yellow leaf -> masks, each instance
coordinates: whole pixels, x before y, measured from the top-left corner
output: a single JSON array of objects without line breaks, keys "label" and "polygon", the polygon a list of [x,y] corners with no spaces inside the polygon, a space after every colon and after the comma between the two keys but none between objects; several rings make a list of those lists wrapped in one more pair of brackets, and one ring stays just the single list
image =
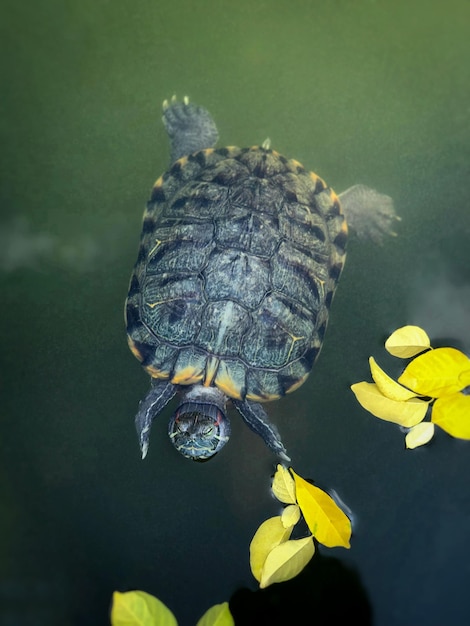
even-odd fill
[{"label": "yellow leaf", "polygon": [[155,597],[143,591],[133,591],[122,593],[116,591],[113,594],[113,599],[111,613],[111,622],[112,626],[156,626],[177,626],[177,620],[171,611],[159,600]]},{"label": "yellow leaf", "polygon": [[402,402],[390,399],[383,395],[374,383],[361,382],[350,386],[360,404],[367,410],[375,416],[381,419],[395,423],[405,427],[411,427],[417,424],[424,419],[428,408],[428,402],[415,398]]},{"label": "yellow leaf", "polygon": [[430,339],[424,330],[417,326],[408,325],[398,329],[392,333],[385,343],[385,347],[388,352],[394,356],[405,358],[409,358],[414,356],[425,350],[430,348]]},{"label": "yellow leaf", "polygon": [[285,528],[292,528],[299,520],[301,515],[299,506],[296,504],[294,505],[289,505],[285,507],[282,513],[281,518],[282,523]]},{"label": "yellow leaf", "polygon": [[470,384],[470,359],[458,349],[446,348],[437,348],[419,356],[409,363],[398,380],[402,384],[416,392],[417,394],[437,398],[458,392]]},{"label": "yellow leaf", "polygon": [[460,393],[438,399],[434,404],[431,418],[433,422],[454,437],[465,439],[470,439],[470,396]]},{"label": "yellow leaf", "polygon": [[274,548],[269,554],[264,565],[260,582],[260,588],[264,588],[274,583],[283,582],[291,579],[301,572],[313,556],[315,549],[312,535],[302,539],[290,540],[283,543]]},{"label": "yellow leaf", "polygon": [[297,500],[305,520],[314,537],[322,544],[328,547],[342,546],[346,548],[351,547],[349,542],[351,535],[351,523],[349,519],[329,495],[317,487],[309,483],[297,474],[291,469],[296,485]]},{"label": "yellow leaf", "polygon": [[293,527],[285,528],[279,515],[265,520],[260,526],[256,532],[250,544],[250,565],[252,573],[256,580],[260,581],[262,570],[268,555],[275,547],[289,539]]},{"label": "yellow leaf", "polygon": [[272,491],[275,497],[280,501],[287,504],[296,504],[295,484],[293,479],[287,468],[283,467],[281,464],[277,464],[277,469],[272,482]]},{"label": "yellow leaf", "polygon": [[410,429],[405,438],[405,444],[408,449],[413,449],[417,447],[421,446],[429,442],[432,438],[434,434],[434,424],[430,422],[421,422],[415,426]]},{"label": "yellow leaf", "polygon": [[379,366],[373,357],[369,357],[369,363],[372,377],[380,392],[389,399],[397,401],[406,401],[417,395],[414,392],[407,389],[388,376]]},{"label": "yellow leaf", "polygon": [[196,625],[197,626],[234,626],[235,624],[234,620],[230,612],[228,601],[223,603],[219,604],[212,607],[200,618]]}]

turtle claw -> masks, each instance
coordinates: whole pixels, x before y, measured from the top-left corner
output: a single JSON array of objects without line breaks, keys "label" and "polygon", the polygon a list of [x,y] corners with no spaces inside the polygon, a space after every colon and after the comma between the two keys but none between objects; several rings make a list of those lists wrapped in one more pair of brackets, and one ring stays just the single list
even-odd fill
[{"label": "turtle claw", "polygon": [[281,460],[287,462],[285,463],[290,463],[291,459],[285,452],[278,452],[277,455]]},{"label": "turtle claw", "polygon": [[[162,109],[164,113],[165,113],[168,108],[169,110],[170,105],[174,105],[177,101],[177,99],[176,94],[173,94],[170,99],[171,100],[165,99],[164,100],[162,104]],[[189,100],[186,95],[183,99],[184,104],[188,104]]]},{"label": "turtle claw", "polygon": [[141,448],[141,459],[144,460],[147,455],[149,444],[149,442],[147,441],[141,442],[143,441],[140,442]]},{"label": "turtle claw", "polygon": [[263,142],[262,144],[262,148],[265,150],[269,150],[271,146],[271,140],[268,136]]}]

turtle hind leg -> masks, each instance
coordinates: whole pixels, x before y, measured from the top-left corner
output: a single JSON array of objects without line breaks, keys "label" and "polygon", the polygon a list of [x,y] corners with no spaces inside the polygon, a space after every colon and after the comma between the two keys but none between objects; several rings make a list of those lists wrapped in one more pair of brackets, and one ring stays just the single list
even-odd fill
[{"label": "turtle hind leg", "polygon": [[253,432],[262,437],[268,448],[283,460],[289,462],[290,460],[276,427],[270,422],[267,414],[263,407],[258,403],[246,400],[242,401],[233,399],[232,402],[241,415],[245,422]]},{"label": "turtle hind leg", "polygon": [[171,163],[182,157],[197,151],[213,147],[218,139],[218,133],[216,125],[209,112],[204,108],[190,102],[186,96],[181,103],[174,96],[170,101],[166,100],[163,103],[163,115],[162,119],[170,140]]},{"label": "turtle hind leg", "polygon": [[397,236],[393,229],[393,224],[401,219],[396,213],[394,207],[392,198],[366,186],[358,184],[351,187],[339,195],[339,199],[348,225],[356,234],[361,239],[368,239],[381,244],[385,235]]}]

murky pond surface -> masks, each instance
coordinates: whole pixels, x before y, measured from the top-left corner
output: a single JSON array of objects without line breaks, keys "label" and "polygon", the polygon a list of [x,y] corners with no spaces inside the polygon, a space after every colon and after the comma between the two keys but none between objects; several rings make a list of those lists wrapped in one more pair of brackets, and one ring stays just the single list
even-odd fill
[{"label": "murky pond surface", "polygon": [[[412,322],[426,328],[435,345],[443,343],[470,352],[469,37],[470,4],[466,1],[338,0],[237,2],[122,0],[4,2],[0,23],[2,90],[0,125],[1,210],[0,237],[2,404],[0,427],[0,624],[105,625],[112,591],[139,588],[158,596],[173,610],[181,624],[193,625],[210,605],[229,599],[238,588],[257,589],[249,569],[248,544],[260,522],[279,511],[268,491],[276,460],[234,414],[231,441],[215,460],[201,465],[182,459],[165,436],[170,408],[154,424],[149,458],[141,462],[133,422],[139,399],[146,393],[148,379],[126,347],[122,308],[138,244],[142,211],[153,182],[168,165],[168,148],[160,117],[161,101],[176,92],[209,107],[219,125],[221,144],[253,145],[270,136],[274,148],[314,170],[339,192],[358,181],[391,195],[402,219],[398,236],[379,247],[350,240],[347,263],[333,304],[324,347],[311,377],[296,393],[267,407],[283,436],[297,471],[326,489],[335,489],[355,515],[351,550],[320,550],[357,576],[377,626],[469,624],[470,444],[439,433],[428,447],[406,452],[399,429],[373,418],[358,405],[348,385],[369,378],[367,358],[372,354],[394,376],[401,365],[383,351],[383,341],[393,329]],[[332,605],[348,597],[354,615],[357,588],[331,575],[316,578]],[[309,587],[291,603],[310,602]]]}]

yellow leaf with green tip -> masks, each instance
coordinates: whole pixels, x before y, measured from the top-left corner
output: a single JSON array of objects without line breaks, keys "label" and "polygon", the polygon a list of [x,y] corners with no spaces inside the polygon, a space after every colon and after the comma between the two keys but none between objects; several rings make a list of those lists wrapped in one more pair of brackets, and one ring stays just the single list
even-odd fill
[{"label": "yellow leaf with green tip", "polygon": [[368,411],[378,418],[398,424],[405,427],[410,427],[414,426],[423,420],[426,414],[428,407],[428,402],[417,398],[412,398],[406,401],[398,401],[388,398],[381,393],[376,384],[364,382],[360,382],[350,386],[359,403]]},{"label": "yellow leaf with green tip", "polygon": [[297,501],[301,509],[304,518],[313,536],[322,544],[328,547],[332,547],[341,546],[346,548],[350,547],[350,539],[352,530],[350,520],[329,495],[317,487],[311,484],[297,474],[291,469],[295,481],[297,497]]},{"label": "yellow leaf with green tip", "polygon": [[279,515],[265,520],[260,526],[256,532],[250,544],[250,565],[252,573],[256,580],[260,581],[262,570],[268,555],[275,547],[289,539],[293,527],[285,528]]},{"label": "yellow leaf with green tip", "polygon": [[273,478],[271,489],[275,497],[281,502],[288,504],[296,504],[295,484],[293,479],[287,468],[278,463],[276,472]]},{"label": "yellow leaf with green tip", "polygon": [[456,393],[470,384],[470,359],[463,353],[457,349],[444,347],[445,348],[437,348],[419,356],[409,363],[398,380],[402,384],[411,389],[420,395],[436,398]]},{"label": "yellow leaf with green tip", "polygon": [[122,593],[116,591],[113,594],[113,599],[111,611],[111,622],[112,626],[156,626],[177,626],[177,620],[171,611],[159,600],[155,597],[143,591],[133,591]]},{"label": "yellow leaf with green tip", "polygon": [[388,352],[394,356],[405,358],[410,358],[430,348],[430,339],[424,330],[418,326],[408,325],[398,329],[391,334],[385,343],[385,347]]},{"label": "yellow leaf with green tip", "polygon": [[380,367],[372,356],[369,359],[369,363],[372,377],[380,392],[385,396],[392,400],[399,401],[406,401],[417,396],[414,392],[407,389],[393,379],[383,370]]},{"label": "yellow leaf with green tip", "polygon": [[212,607],[200,618],[196,625],[197,626],[234,626],[235,624],[234,620],[230,611],[228,601],[223,603],[219,604]]},{"label": "yellow leaf with green tip", "polygon": [[281,515],[281,519],[284,527],[289,528],[293,527],[299,521],[301,513],[300,508],[297,504],[293,505],[289,505],[285,507]]},{"label": "yellow leaf with green tip", "polygon": [[410,429],[405,438],[405,444],[408,449],[413,449],[420,446],[424,445],[429,442],[432,438],[434,434],[434,424],[430,422],[422,422]]},{"label": "yellow leaf with green tip", "polygon": [[260,582],[260,587],[264,588],[274,583],[284,582],[293,578],[300,573],[311,559],[314,553],[315,549],[313,538],[310,536],[305,538],[287,541],[274,548],[269,554],[264,565]]},{"label": "yellow leaf with green tip", "polygon": [[431,418],[432,422],[444,430],[453,437],[465,439],[470,439],[470,396],[458,393],[453,395],[440,398],[434,403]]}]

